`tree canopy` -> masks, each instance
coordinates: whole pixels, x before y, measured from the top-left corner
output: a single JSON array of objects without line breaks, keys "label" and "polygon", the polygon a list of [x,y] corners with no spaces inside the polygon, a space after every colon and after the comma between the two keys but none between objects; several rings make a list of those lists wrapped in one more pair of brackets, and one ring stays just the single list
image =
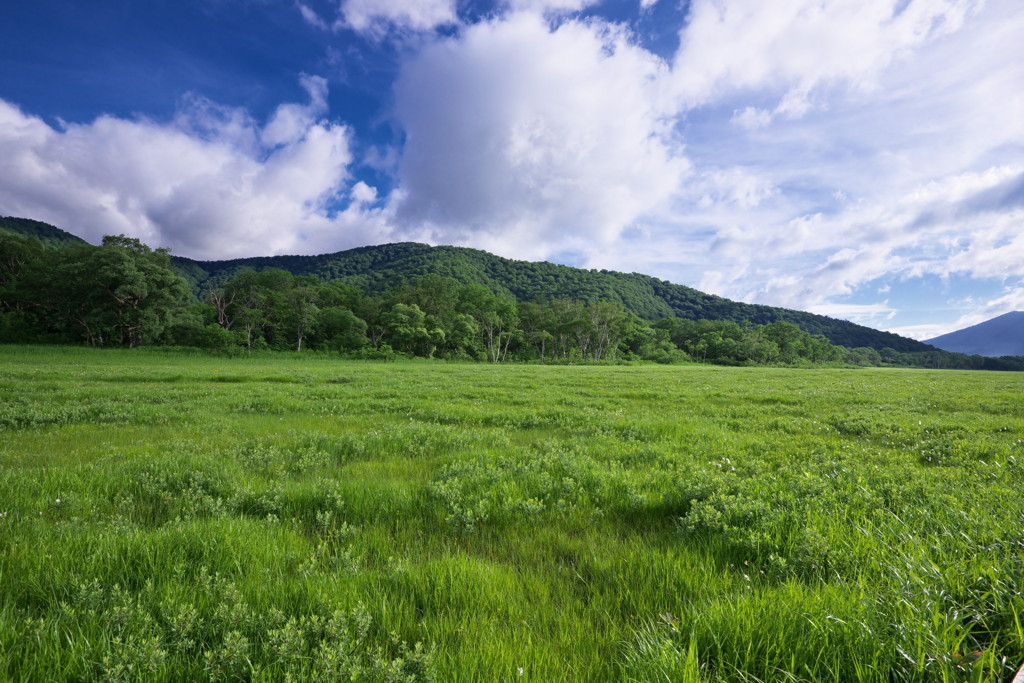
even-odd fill
[{"label": "tree canopy", "polygon": [[154,251],[136,239],[120,236],[107,236],[100,247],[83,244],[57,250],[46,250],[36,239],[0,235],[0,308],[4,316],[5,341],[84,341],[93,345],[120,345],[132,347],[158,341],[176,313],[188,300],[188,287],[184,280],[171,266],[168,251],[160,249]]},{"label": "tree canopy", "polygon": [[[214,264],[174,263],[166,249],[153,250],[133,237],[107,236],[99,247],[78,243],[62,248],[47,247],[37,236],[0,231],[0,342],[56,342],[127,346],[158,344],[204,347],[230,352],[266,349],[301,351],[311,349],[368,358],[406,356],[487,361],[592,362],[643,360],[668,363],[682,361],[739,365],[784,364],[791,365],[844,364],[999,369],[1024,369],[1024,358],[993,359],[949,353],[921,344],[875,347],[895,336],[879,333],[860,345],[859,327],[839,321],[833,332],[854,341],[844,347],[806,321],[826,326],[831,319],[796,312],[739,304],[643,276],[510,261],[472,250],[411,244],[366,248],[329,257],[281,257]],[[636,312],[648,304],[654,307],[649,317]],[[330,280],[314,271],[335,268]],[[675,315],[669,303],[685,309],[688,315]],[[756,314],[753,319],[732,320],[742,312]],[[662,298],[647,296],[661,290]]]}]

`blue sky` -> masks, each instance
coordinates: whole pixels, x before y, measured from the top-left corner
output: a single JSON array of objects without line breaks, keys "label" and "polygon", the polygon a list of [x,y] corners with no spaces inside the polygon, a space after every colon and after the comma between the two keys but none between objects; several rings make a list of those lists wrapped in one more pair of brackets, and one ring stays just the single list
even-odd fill
[{"label": "blue sky", "polygon": [[125,233],[193,258],[329,252],[365,245],[409,240],[481,248],[508,257],[649,274],[738,300],[809,310],[924,339],[1024,307],[1024,8],[1018,0],[517,0],[96,0],[87,3],[37,0],[0,4],[0,214],[44,219],[96,243],[103,234]]}]

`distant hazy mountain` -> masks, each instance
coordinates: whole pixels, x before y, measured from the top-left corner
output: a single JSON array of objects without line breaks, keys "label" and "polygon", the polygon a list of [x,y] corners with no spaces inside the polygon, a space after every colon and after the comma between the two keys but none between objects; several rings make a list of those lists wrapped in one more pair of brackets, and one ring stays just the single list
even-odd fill
[{"label": "distant hazy mountain", "polygon": [[[223,261],[201,261],[172,256],[172,262],[200,296],[207,288],[222,285],[244,269],[280,268],[296,275],[315,275],[326,281],[343,281],[373,295],[411,283],[430,273],[450,277],[464,284],[478,284],[525,302],[539,297],[585,300],[601,299],[620,303],[630,312],[649,320],[671,317],[730,321],[763,325],[777,321],[790,322],[811,333],[823,335],[833,343],[851,348],[862,347],[901,352],[928,352],[936,350],[921,342],[846,321],[801,311],[733,301],[641,274],[576,268],[545,262],[514,261],[475,249],[407,243],[355,248],[337,253],[308,256],[281,256],[248,258]],[[69,246],[83,241],[55,227],[27,219],[0,218],[0,230],[35,236],[52,246]]]},{"label": "distant hazy mountain", "polygon": [[1024,312],[1017,311],[1005,314],[973,326],[927,340],[925,343],[947,351],[992,357],[1009,356],[1024,356]]}]

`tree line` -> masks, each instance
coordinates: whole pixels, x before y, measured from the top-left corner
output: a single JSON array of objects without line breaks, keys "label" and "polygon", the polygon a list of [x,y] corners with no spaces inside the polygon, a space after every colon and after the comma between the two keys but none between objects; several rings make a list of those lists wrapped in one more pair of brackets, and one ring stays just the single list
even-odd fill
[{"label": "tree line", "polygon": [[759,325],[717,320],[693,320],[670,317],[653,322],[639,318],[617,301],[534,298],[527,302],[443,275],[428,274],[379,294],[370,294],[353,285],[275,268],[239,271],[230,279],[195,294],[162,248],[153,250],[133,237],[107,236],[99,247],[85,244],[48,250],[36,239],[0,233],[0,343],[82,343],[98,346],[168,345],[204,348],[229,353],[275,350],[335,352],[351,357],[389,359],[401,356],[486,361],[590,362],[640,360],[668,363],[689,361],[738,365],[799,364],[913,365],[927,367],[985,367],[997,360],[1012,366],[1012,359],[983,359],[938,351],[934,355],[838,346],[787,321]]},{"label": "tree line", "polygon": [[210,283],[221,286],[245,269],[261,271],[276,266],[297,275],[317,275],[324,281],[341,280],[371,294],[379,295],[429,274],[446,275],[464,283],[482,284],[490,290],[510,295],[518,301],[529,301],[540,297],[587,301],[599,300],[619,302],[629,311],[646,320],[676,317],[687,319],[725,320],[742,324],[766,324],[781,320],[792,323],[813,334],[823,335],[836,345],[847,347],[891,348],[901,352],[925,351],[929,348],[920,342],[846,321],[801,311],[737,302],[641,274],[577,268],[545,262],[529,262],[506,259],[484,251],[452,246],[431,246],[414,243],[399,243],[352,249],[339,253],[310,256],[287,256],[257,257],[211,262],[174,258],[173,263],[195,288],[205,289]]}]

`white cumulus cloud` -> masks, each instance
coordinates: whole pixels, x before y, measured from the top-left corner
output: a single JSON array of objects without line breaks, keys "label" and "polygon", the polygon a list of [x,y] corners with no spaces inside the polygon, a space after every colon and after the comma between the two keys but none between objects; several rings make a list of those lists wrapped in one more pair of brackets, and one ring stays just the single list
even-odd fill
[{"label": "white cumulus cloud", "polygon": [[[103,116],[90,123],[64,125],[56,128],[0,99],[0,208],[5,214],[27,216],[51,222],[96,243],[105,234],[127,233],[155,246],[169,246],[176,253],[207,259],[278,253],[312,253],[368,243],[388,234],[383,213],[365,205],[374,196],[365,184],[349,191],[350,133],[345,126],[316,118],[325,111],[326,87],[322,79],[307,77],[303,82],[310,96],[309,104],[282,104],[262,128],[243,111],[227,109],[197,98],[187,99],[177,120],[167,123]],[[331,210],[348,199],[355,200],[341,212]]]},{"label": "white cumulus cloud", "polygon": [[269,148],[297,143],[315,125],[316,119],[326,114],[328,109],[327,102],[328,85],[326,79],[318,76],[303,75],[300,81],[311,99],[308,104],[289,103],[280,105],[276,110],[271,119],[260,132],[261,143]]},{"label": "white cumulus cloud", "polygon": [[398,206],[398,220],[428,240],[476,245],[526,257],[543,257],[569,243],[611,241],[639,217],[669,200],[690,168],[672,131],[673,115],[661,90],[668,65],[630,42],[616,26],[568,21],[553,29],[535,13],[518,13],[467,28],[459,37],[428,46],[406,64],[396,87],[396,117],[407,135],[398,171],[404,197]]}]

